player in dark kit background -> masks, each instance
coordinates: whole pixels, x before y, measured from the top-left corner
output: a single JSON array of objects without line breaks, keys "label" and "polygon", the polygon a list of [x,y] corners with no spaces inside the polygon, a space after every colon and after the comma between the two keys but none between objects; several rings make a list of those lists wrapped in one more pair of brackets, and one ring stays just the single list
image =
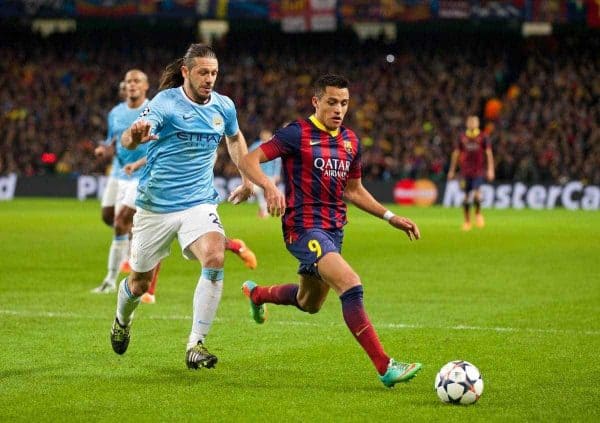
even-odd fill
[{"label": "player in dark kit background", "polygon": [[466,130],[455,144],[451,157],[451,161],[448,173],[448,180],[454,179],[457,164],[459,164],[461,175],[461,185],[465,194],[463,202],[464,218],[462,229],[466,231],[471,230],[470,208],[472,202],[475,207],[475,223],[477,227],[484,227],[485,223],[481,208],[481,197],[480,188],[484,181],[484,176],[489,181],[493,181],[495,177],[493,155],[490,140],[479,128],[480,124],[478,116],[472,115],[466,118]]},{"label": "player in dark kit background", "polygon": [[[383,384],[388,387],[410,380],[421,368],[421,363],[406,363],[395,361],[384,350],[363,306],[363,290],[360,278],[342,256],[343,228],[347,221],[344,197],[361,209],[388,222],[394,227],[405,232],[410,239],[419,239],[420,235],[417,225],[409,219],[395,215],[374,199],[361,183],[360,143],[355,133],[341,124],[349,106],[348,80],[341,76],[325,75],[316,80],[312,102],[316,112],[307,119],[300,119],[277,131],[272,139],[244,157],[241,162],[241,170],[255,183],[264,189],[269,213],[276,216],[283,214],[282,222],[284,238],[288,250],[299,262],[300,283],[269,286],[259,286],[249,280],[242,285],[243,293],[249,298],[252,315],[256,323],[264,323],[266,316],[266,303],[295,306],[305,312],[318,313],[331,288],[341,300],[344,319],[349,329],[372,361]],[[282,157],[286,188],[285,199],[273,183],[260,169],[260,163]]]}]

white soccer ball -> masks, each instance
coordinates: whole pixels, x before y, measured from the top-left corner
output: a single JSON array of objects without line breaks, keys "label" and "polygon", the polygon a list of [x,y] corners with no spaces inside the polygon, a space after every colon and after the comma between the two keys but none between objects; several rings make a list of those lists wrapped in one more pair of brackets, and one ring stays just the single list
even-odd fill
[{"label": "white soccer ball", "polygon": [[443,366],[436,376],[434,387],[440,400],[446,403],[461,404],[467,405],[475,403],[480,397],[483,391],[484,385],[480,372],[474,365],[466,361],[460,360],[456,360],[448,363]]}]

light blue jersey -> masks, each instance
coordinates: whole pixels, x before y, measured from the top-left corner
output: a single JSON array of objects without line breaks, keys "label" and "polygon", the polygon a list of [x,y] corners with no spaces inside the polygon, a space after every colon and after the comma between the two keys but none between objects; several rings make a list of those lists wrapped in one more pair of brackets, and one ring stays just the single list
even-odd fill
[{"label": "light blue jersey", "polygon": [[[260,164],[261,169],[265,175],[272,179],[276,177],[280,178],[282,162],[280,157],[270,161],[264,162]],[[252,151],[258,148],[261,144],[260,139],[250,146],[249,151]]]},{"label": "light blue jersey", "polygon": [[158,135],[158,140],[148,142],[147,163],[143,168],[139,184],[136,205],[144,209],[158,213],[165,213],[187,209],[200,204],[218,204],[219,196],[213,184],[213,173],[217,148],[223,136],[233,136],[239,132],[236,109],[231,99],[212,91],[209,103],[201,105],[190,100],[181,87],[163,90],[155,96],[142,114],[141,119],[148,121],[152,126],[152,133]]},{"label": "light blue jersey", "polygon": [[108,130],[106,144],[111,144],[115,139],[116,141],[114,145],[115,151],[112,164],[111,176],[120,179],[130,180],[139,178],[141,174],[141,169],[136,170],[131,176],[126,174],[123,168],[126,164],[134,162],[140,159],[146,155],[147,145],[143,144],[138,146],[135,150],[128,150],[122,146],[120,141],[122,133],[131,126],[133,122],[137,119],[148,104],[150,100],[145,100],[143,104],[137,108],[130,108],[125,101],[112,108],[108,115]]}]

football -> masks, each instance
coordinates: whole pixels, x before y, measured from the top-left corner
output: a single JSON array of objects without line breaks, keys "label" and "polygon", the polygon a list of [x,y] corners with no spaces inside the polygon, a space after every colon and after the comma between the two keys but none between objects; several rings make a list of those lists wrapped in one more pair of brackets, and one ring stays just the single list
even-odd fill
[{"label": "football", "polygon": [[480,397],[483,391],[484,385],[480,371],[472,364],[466,361],[460,360],[456,360],[445,364],[440,370],[436,376],[434,387],[440,400],[446,403],[461,404],[466,405],[475,403]]}]

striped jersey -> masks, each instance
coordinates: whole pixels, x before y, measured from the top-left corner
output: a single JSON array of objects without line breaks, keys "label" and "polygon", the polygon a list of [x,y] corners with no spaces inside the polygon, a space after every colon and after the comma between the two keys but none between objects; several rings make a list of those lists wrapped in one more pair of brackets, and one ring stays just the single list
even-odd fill
[{"label": "striped jersey", "polygon": [[285,186],[287,207],[282,220],[285,241],[289,243],[296,241],[301,233],[307,229],[316,228],[329,230],[340,229],[347,223],[346,206],[343,200],[343,195],[348,179],[361,178],[361,153],[359,139],[353,131],[343,126],[336,131],[329,131],[313,116],[307,119],[300,119],[277,131],[271,140],[259,146],[269,161],[281,156]]},{"label": "striped jersey", "polygon": [[470,133],[468,131],[460,135],[458,143],[455,147],[459,150],[460,154],[459,159],[461,173],[463,177],[468,177],[472,178],[485,176],[486,150],[491,148],[491,144],[488,137],[484,133],[477,131]]},{"label": "striped jersey", "polygon": [[[280,177],[281,173],[281,159],[277,157],[277,159],[266,162],[260,164],[261,169],[265,175],[272,179]],[[252,144],[249,148],[249,152],[253,151],[260,147],[260,145],[263,143],[259,140]]]}]

